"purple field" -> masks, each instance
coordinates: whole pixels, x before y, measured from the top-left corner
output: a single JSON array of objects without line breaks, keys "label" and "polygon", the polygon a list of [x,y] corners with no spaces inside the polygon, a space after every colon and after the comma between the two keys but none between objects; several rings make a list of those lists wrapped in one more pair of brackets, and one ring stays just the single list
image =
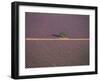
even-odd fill
[{"label": "purple field", "polygon": [[26,55],[25,59],[26,57],[25,63],[26,61],[25,65],[26,63],[25,67],[28,68],[46,67],[64,66],[72,66],[85,65],[89,65],[89,40],[33,40],[27,41],[26,39]]},{"label": "purple field", "polygon": [[[25,12],[25,39],[26,41],[25,46],[26,44],[25,49],[26,56],[25,59],[25,67],[28,68],[48,67],[69,66],[74,66],[89,65],[89,29],[90,16],[88,15],[70,14],[66,14],[48,13],[43,13],[29,12]],[[67,36],[63,37],[69,40],[62,40],[58,38],[60,38],[62,37],[58,35],[62,32],[63,32],[67,34]],[[57,39],[59,40],[47,40],[49,39]],[[88,40],[83,40],[83,39],[87,39]],[[39,40],[42,39],[44,40]],[[35,39],[37,40],[34,40]],[[79,40],[80,39],[82,40]]]}]

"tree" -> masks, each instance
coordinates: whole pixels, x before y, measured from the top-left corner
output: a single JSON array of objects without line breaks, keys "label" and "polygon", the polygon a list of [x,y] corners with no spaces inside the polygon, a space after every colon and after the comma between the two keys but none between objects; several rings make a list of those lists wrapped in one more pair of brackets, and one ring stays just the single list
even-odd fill
[{"label": "tree", "polygon": [[66,37],[68,34],[65,32],[60,32],[59,35],[61,37]]}]

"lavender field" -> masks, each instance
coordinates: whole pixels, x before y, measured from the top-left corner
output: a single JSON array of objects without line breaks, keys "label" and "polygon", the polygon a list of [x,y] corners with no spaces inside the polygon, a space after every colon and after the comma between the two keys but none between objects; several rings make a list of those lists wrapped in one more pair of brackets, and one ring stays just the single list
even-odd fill
[{"label": "lavender field", "polygon": [[[89,21],[90,23],[89,16],[89,15],[71,14],[65,14],[47,13],[25,12],[25,46],[25,56],[26,54],[25,61],[25,67],[28,68],[46,67],[50,67],[67,66],[74,66],[89,65]],[[61,38],[61,32],[63,32],[67,34],[67,35],[63,41],[62,37],[62,40],[58,38]],[[83,40],[84,39],[88,39],[88,40]],[[67,40],[65,40],[65,39],[69,39]],[[57,40],[52,40],[55,39]],[[81,40],[79,40],[80,38]]]},{"label": "lavender field", "polygon": [[85,65],[89,65],[89,40],[33,40],[27,41],[26,39],[26,61],[25,65],[26,63],[26,68],[30,68],[43,67],[48,67],[63,66],[76,66]]}]

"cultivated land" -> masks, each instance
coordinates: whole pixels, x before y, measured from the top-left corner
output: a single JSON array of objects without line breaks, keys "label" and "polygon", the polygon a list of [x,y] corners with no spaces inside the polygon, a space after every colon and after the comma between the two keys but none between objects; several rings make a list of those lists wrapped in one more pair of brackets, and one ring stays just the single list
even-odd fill
[{"label": "cultivated land", "polygon": [[85,38],[26,38],[26,68],[31,68],[44,67],[48,67],[63,66],[72,66],[85,65],[89,65],[89,39]]}]

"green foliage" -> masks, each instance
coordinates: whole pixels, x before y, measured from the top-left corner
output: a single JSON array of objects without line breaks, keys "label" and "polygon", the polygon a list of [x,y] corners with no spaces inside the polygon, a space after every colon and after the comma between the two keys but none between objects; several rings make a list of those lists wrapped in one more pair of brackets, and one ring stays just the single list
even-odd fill
[{"label": "green foliage", "polygon": [[65,37],[69,35],[65,32],[60,32],[59,35],[61,37]]}]

